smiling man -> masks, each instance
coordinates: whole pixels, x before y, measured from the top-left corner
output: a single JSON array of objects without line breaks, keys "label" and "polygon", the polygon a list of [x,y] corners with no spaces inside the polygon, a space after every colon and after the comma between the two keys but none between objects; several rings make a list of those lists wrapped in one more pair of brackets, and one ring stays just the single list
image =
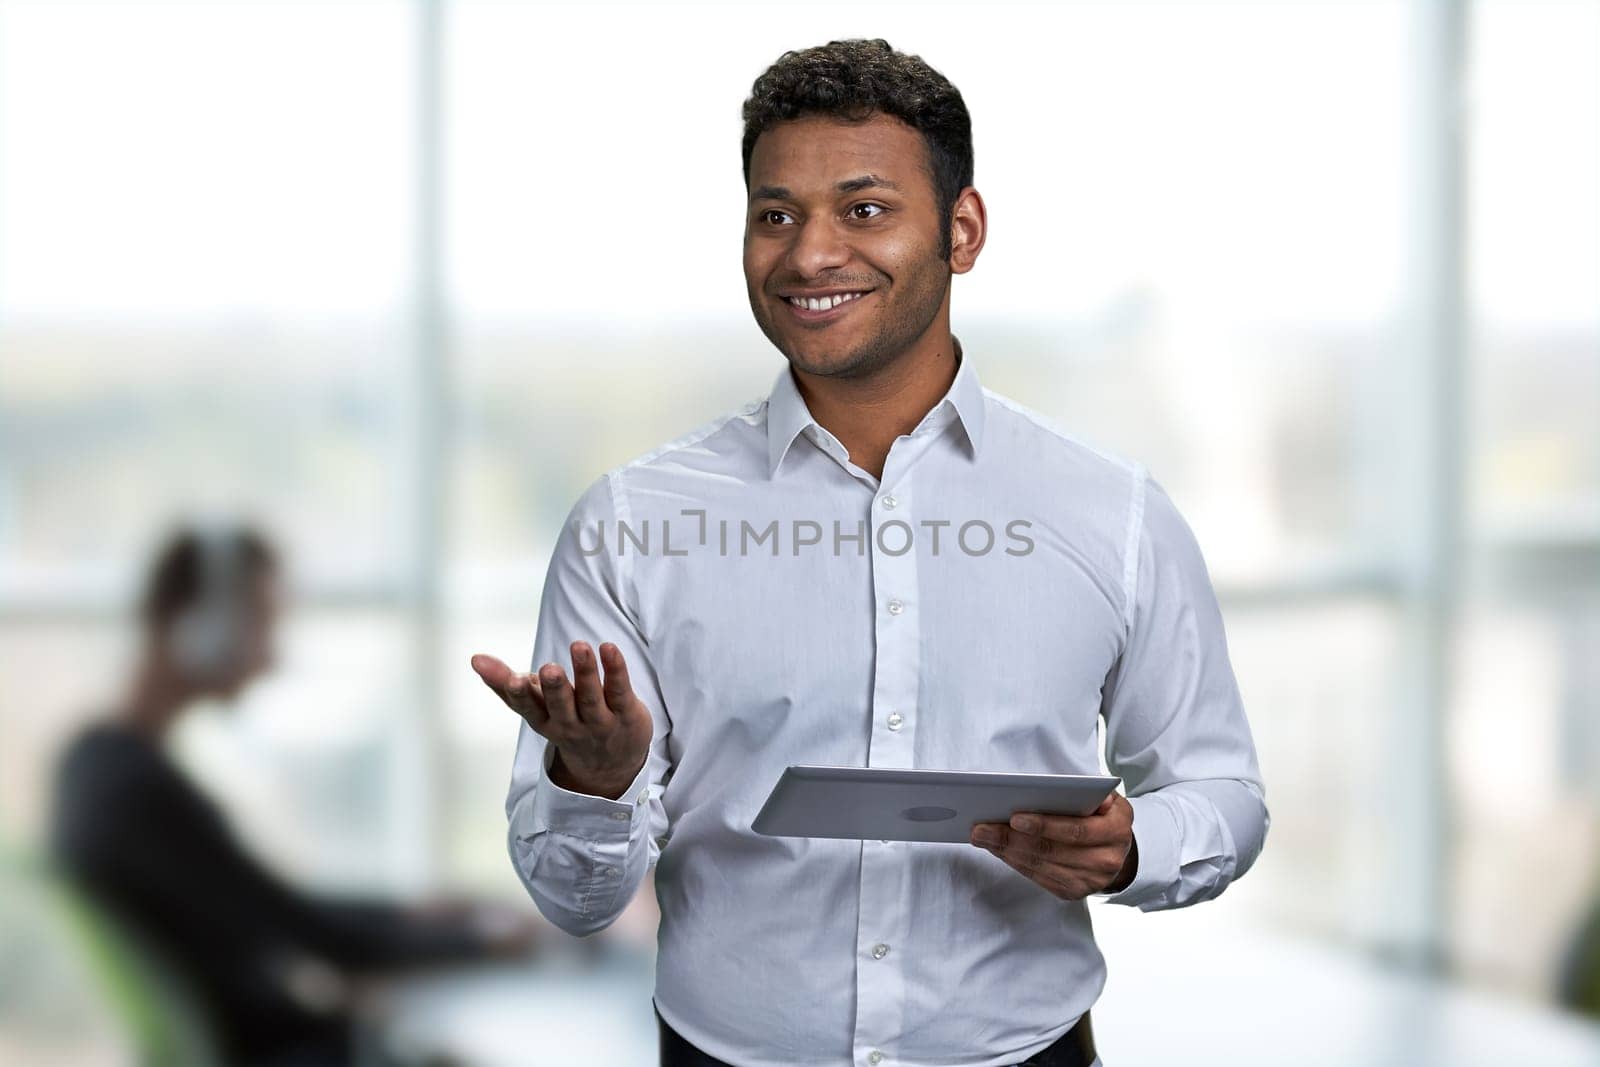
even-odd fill
[{"label": "smiling man", "polygon": [[[959,92],[929,65],[878,40],[847,40],[785,54],[758,78],[744,107],[745,277],[754,318],[786,361],[769,394],[605,474],[575,504],[552,554],[529,673],[479,654],[473,668],[523,720],[507,803],[509,853],[543,914],[577,936],[613,923],[653,867],[661,914],[655,995],[663,1065],[1079,1066],[1097,1063],[1088,1014],[1106,979],[1085,900],[1094,895],[1149,911],[1213,898],[1255,861],[1269,825],[1259,770],[1208,574],[1193,533],[1145,466],[1098,449],[979,383],[975,360],[950,331],[952,278],[974,268],[988,225],[974,174],[969,116]],[[788,764],[1097,774],[1102,721],[1106,765],[1127,784],[1091,815],[1027,817],[977,828],[967,845],[760,836],[750,823]]]}]

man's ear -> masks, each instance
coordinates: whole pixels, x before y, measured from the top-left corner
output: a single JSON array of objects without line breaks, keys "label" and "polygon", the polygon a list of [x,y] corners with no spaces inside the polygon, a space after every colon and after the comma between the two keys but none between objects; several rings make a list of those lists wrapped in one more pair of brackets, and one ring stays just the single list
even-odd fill
[{"label": "man's ear", "polygon": [[986,208],[982,199],[975,187],[969,185],[961,192],[952,208],[950,269],[956,274],[964,274],[972,269],[985,241],[987,228],[986,219]]}]

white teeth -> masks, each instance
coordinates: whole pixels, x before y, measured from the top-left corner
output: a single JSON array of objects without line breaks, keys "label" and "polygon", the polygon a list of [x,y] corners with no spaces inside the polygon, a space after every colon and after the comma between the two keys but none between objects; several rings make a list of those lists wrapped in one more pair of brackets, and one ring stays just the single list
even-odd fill
[{"label": "white teeth", "polygon": [[816,298],[794,297],[787,298],[792,305],[817,311],[830,309],[848,300],[855,299],[864,294],[860,292],[854,292]]}]

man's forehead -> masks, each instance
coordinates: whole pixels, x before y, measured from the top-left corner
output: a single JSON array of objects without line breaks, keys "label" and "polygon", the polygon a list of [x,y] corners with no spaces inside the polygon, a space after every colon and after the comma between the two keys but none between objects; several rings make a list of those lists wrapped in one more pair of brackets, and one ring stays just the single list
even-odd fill
[{"label": "man's forehead", "polygon": [[904,192],[915,184],[924,167],[924,148],[919,132],[895,117],[877,113],[867,121],[853,123],[830,116],[805,116],[777,124],[762,133],[755,144],[751,162],[751,199],[758,199],[761,193],[783,197],[812,194],[831,195],[876,186]]}]

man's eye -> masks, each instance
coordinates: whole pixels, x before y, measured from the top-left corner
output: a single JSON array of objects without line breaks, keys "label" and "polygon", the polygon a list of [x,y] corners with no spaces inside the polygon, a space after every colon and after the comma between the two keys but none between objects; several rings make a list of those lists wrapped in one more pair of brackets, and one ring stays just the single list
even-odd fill
[{"label": "man's eye", "polygon": [[853,217],[862,218],[871,218],[883,213],[886,209],[881,206],[874,203],[861,203],[853,206],[850,210],[852,214],[864,208],[868,208],[875,209],[876,214],[870,215],[856,215]]},{"label": "man's eye", "polygon": [[763,211],[761,217],[762,221],[771,221],[772,216],[782,216],[787,217],[787,213],[776,209],[768,209]]}]

